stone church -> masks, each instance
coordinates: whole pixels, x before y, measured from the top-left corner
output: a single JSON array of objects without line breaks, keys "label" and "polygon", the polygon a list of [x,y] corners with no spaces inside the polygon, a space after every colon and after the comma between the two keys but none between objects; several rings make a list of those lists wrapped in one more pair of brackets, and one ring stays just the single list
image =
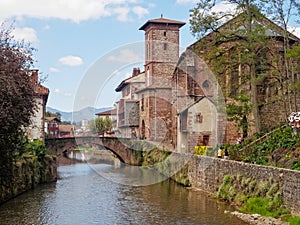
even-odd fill
[{"label": "stone church", "polygon": [[[133,132],[135,137],[159,143],[175,151],[192,153],[195,146],[215,146],[229,142],[233,143],[236,137],[241,136],[243,132],[236,122],[228,121],[226,115],[226,106],[233,101],[233,96],[243,89],[244,93],[250,92],[249,82],[242,82],[247,71],[246,66],[241,63],[234,68],[227,68],[225,63],[223,71],[216,71],[215,63],[208,56],[212,50],[212,44],[215,33],[211,33],[186,48],[184,52],[179,55],[179,45],[180,29],[186,23],[161,17],[147,22],[139,29],[145,31],[145,61],[143,73],[135,67],[132,77],[121,82],[115,91],[122,92],[122,98],[116,103],[118,114],[118,123],[121,136],[126,137],[132,137]],[[261,57],[267,59],[263,71],[261,65],[257,65],[257,73],[264,73],[260,82],[255,85],[258,91],[259,113],[262,124],[262,129],[268,129],[278,125],[280,121],[286,121],[287,108],[285,100],[279,97],[289,94],[294,96],[292,103],[295,109],[300,107],[300,99],[295,90],[289,93],[284,82],[279,83],[278,76],[274,75],[276,69],[282,63],[283,30],[273,23],[265,18],[260,18],[259,24],[263,24],[266,28],[265,33],[269,42],[273,44],[271,48],[258,48],[257,51],[261,51]],[[223,25],[219,29],[242,29],[238,16]],[[288,41],[290,46],[299,45],[300,39],[288,32]],[[253,130],[254,116],[249,114],[249,125],[250,135]],[[228,43],[224,45],[215,43],[214,48],[221,48],[230,47]],[[293,79],[300,79],[299,74],[293,74]],[[233,55],[239,55],[235,51]],[[229,59],[233,56],[228,55]]]}]

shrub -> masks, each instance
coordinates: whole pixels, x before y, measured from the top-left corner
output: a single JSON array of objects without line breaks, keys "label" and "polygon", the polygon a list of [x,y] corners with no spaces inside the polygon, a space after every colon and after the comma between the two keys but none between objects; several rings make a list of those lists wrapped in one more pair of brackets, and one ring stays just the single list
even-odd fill
[{"label": "shrub", "polygon": [[294,161],[292,164],[291,169],[294,170],[300,170],[300,161]]},{"label": "shrub", "polygon": [[40,141],[42,140],[36,139],[32,141],[27,144],[26,147],[27,152],[33,154],[33,155],[38,157],[38,159],[42,159],[45,156],[46,152],[46,148],[44,142]]}]

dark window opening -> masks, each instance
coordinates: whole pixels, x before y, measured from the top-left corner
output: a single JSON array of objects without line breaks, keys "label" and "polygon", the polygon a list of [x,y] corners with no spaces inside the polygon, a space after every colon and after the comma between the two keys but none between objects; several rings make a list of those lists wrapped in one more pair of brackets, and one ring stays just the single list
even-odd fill
[{"label": "dark window opening", "polygon": [[204,135],[203,138],[203,145],[206,146],[208,145],[209,141],[209,135]]},{"label": "dark window opening", "polygon": [[141,104],[141,111],[144,111],[144,95],[142,95]]},{"label": "dark window opening", "polygon": [[203,121],[203,115],[202,117],[201,113],[197,113],[199,114],[196,114],[195,118],[196,122],[202,123]]},{"label": "dark window opening", "polygon": [[167,43],[164,43],[164,50],[167,50]]},{"label": "dark window opening", "polygon": [[207,80],[205,80],[202,85],[203,88],[208,89],[210,86],[210,82]]}]

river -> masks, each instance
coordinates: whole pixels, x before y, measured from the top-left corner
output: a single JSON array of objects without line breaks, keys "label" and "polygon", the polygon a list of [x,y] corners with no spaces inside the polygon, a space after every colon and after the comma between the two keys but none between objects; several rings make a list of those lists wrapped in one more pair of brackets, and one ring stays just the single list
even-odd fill
[{"label": "river", "polygon": [[[115,182],[103,177],[101,174],[109,174],[114,166],[106,164],[98,164],[93,167],[90,164],[82,163],[57,167],[60,177],[56,183],[42,185],[35,189],[27,192],[7,202],[0,206],[0,225],[28,225],[68,225],[117,224],[190,224],[213,225],[241,225],[246,224],[230,214],[224,212],[224,210],[231,210],[227,205],[209,197],[204,193],[190,189],[185,188],[169,180],[149,185],[140,186],[126,185]],[[114,173],[114,177],[119,176],[119,179],[123,179],[123,173]]]}]

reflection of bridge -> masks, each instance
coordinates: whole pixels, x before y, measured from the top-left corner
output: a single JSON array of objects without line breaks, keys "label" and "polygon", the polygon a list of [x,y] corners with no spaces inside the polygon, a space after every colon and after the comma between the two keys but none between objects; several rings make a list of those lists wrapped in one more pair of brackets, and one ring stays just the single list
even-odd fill
[{"label": "reflection of bridge", "polygon": [[123,162],[129,164],[134,165],[138,165],[141,163],[142,155],[142,151],[151,149],[151,145],[143,140],[124,138],[107,137],[87,136],[81,137],[63,138],[47,139],[45,141],[48,151],[54,152],[58,155],[65,153],[69,153],[77,147],[85,147],[90,148],[101,147],[111,151]]}]

